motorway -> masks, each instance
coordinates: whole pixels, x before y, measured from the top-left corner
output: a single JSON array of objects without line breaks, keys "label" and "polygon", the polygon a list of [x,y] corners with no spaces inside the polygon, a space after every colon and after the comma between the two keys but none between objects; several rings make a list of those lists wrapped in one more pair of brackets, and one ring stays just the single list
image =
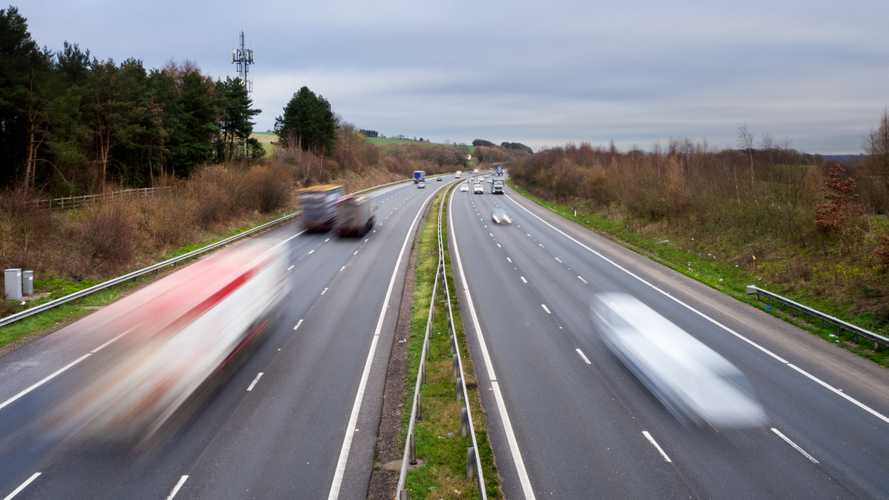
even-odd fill
[{"label": "motorway", "polygon": [[[292,291],[262,343],[231,377],[188,417],[181,430],[139,454],[114,448],[86,447],[51,436],[37,421],[75,389],[73,384],[103,367],[104,346],[125,332],[97,333],[79,328],[77,323],[23,346],[0,359],[0,496],[14,494],[16,498],[292,498],[364,498],[371,470],[386,367],[413,234],[424,206],[451,177],[444,176],[444,182],[431,181],[425,191],[408,184],[385,188],[371,194],[376,206],[377,227],[366,238],[342,239],[326,234],[303,234],[298,223],[287,224],[264,236],[287,246]],[[93,313],[92,321],[114,322],[113,306]]]},{"label": "motorway", "polygon": [[[505,196],[455,191],[450,200],[450,243],[466,329],[487,412],[490,435],[507,498],[889,498],[889,377],[886,370],[642,257],[549,212],[508,189]],[[730,361],[747,376],[770,420],[765,427],[747,430],[718,431],[683,425],[608,351],[591,324],[590,296],[609,290],[633,295]],[[512,225],[493,225],[490,212],[499,205],[512,217]]]}]

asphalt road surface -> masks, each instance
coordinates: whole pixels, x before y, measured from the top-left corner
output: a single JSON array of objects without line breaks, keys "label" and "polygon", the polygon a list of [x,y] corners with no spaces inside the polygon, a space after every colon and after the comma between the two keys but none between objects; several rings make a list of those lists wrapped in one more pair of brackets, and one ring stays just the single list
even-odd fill
[{"label": "asphalt road surface", "polygon": [[331,234],[302,234],[298,222],[276,229],[269,236],[288,246],[292,292],[285,300],[279,317],[255,352],[190,416],[176,434],[165,437],[162,443],[138,454],[111,448],[85,447],[54,439],[32,424],[73,390],[79,374],[101,369],[104,351],[93,352],[83,346],[100,347],[114,335],[80,331],[76,324],[32,342],[0,359],[0,497],[16,493],[15,498],[185,498],[364,498],[369,480],[386,366],[412,235],[422,208],[451,177],[445,176],[443,182],[430,181],[424,191],[409,183],[371,193],[377,208],[375,230],[361,239],[340,239]]},{"label": "asphalt road surface", "polygon": [[[489,430],[508,498],[888,498],[889,486],[889,377],[884,369],[650,261],[545,210],[507,189],[506,196],[455,191],[451,200],[451,246],[464,318],[488,416]],[[607,349],[592,326],[589,308],[592,294],[611,291],[631,294],[733,363],[747,376],[770,420],[766,426],[752,430],[720,432],[680,424]],[[493,225],[490,212],[499,205],[512,217],[512,225]]]}]

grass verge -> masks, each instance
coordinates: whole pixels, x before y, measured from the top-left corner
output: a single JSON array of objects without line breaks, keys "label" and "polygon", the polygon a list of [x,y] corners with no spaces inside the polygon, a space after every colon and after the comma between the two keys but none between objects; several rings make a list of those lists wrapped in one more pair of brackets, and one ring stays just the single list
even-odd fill
[{"label": "grass verge", "polygon": [[797,315],[790,311],[757,300],[746,294],[746,286],[752,284],[775,291],[806,305],[884,335],[889,335],[884,329],[880,329],[869,316],[852,314],[840,305],[811,295],[790,294],[768,283],[746,270],[708,257],[680,247],[667,240],[638,232],[622,221],[611,219],[595,211],[583,206],[574,207],[537,196],[512,181],[508,181],[511,188],[537,204],[567,219],[606,235],[632,250],[745,303],[752,305],[818,336],[829,342],[836,344],[884,366],[889,367],[889,351],[872,349],[873,345],[855,336],[828,326],[815,319]]},{"label": "grass verge", "polygon": [[[453,362],[450,347],[447,304],[443,288],[439,288],[433,310],[433,319],[427,356],[426,379],[421,388],[422,419],[416,422],[415,430],[418,465],[409,470],[406,483],[411,498],[480,498],[476,480],[466,478],[467,451],[471,444],[470,436],[460,436],[460,415],[462,404],[457,398],[457,382],[453,373]],[[411,310],[411,333],[408,339],[406,379],[403,397],[405,409],[411,407],[437,263],[437,216],[439,204],[445,202],[447,192],[442,192],[436,197],[427,214],[418,236],[416,264],[416,281]],[[463,361],[470,406],[483,465],[487,496],[493,499],[500,496],[499,480],[486,430],[486,421],[459,313],[456,297],[452,294],[452,307],[455,311],[455,327]],[[401,444],[405,442],[410,413],[407,409],[402,415]],[[451,291],[455,290],[449,273],[449,284]],[[446,251],[446,266],[450,259]],[[447,228],[441,229],[447,236]]]}]

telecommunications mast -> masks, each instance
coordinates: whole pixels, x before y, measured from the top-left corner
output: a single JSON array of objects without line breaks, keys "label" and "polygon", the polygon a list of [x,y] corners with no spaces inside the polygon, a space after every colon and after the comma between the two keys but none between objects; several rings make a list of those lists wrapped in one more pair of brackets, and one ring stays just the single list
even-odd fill
[{"label": "telecommunications mast", "polygon": [[244,32],[240,31],[240,47],[232,50],[232,64],[236,65],[238,75],[242,82],[243,82],[248,93],[252,92],[252,82],[248,79],[249,67],[254,64],[254,54],[252,49],[247,49],[245,46],[245,41]]}]

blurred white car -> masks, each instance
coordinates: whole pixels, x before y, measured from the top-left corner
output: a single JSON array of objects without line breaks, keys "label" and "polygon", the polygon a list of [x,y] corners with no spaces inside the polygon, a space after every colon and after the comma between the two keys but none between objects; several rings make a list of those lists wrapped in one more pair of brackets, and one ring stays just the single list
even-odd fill
[{"label": "blurred white car", "polygon": [[468,184],[464,183],[465,184],[461,184],[460,188],[459,188],[461,192],[467,192],[469,191],[469,187]]},{"label": "blurred white car", "polygon": [[715,428],[750,428],[765,425],[767,416],[757,401],[744,375],[726,359],[632,296],[618,293],[606,293],[595,295],[591,307],[593,320],[601,332],[606,345],[677,419]]},{"label": "blurred white car", "polygon": [[473,185],[473,194],[484,194],[484,189],[482,185],[483,184],[477,183]]},{"label": "blurred white car", "polygon": [[495,224],[510,224],[512,223],[511,219],[504,209],[500,208],[495,208],[492,212],[492,219]]},{"label": "blurred white car", "polygon": [[417,188],[420,189],[425,189],[426,185],[425,186],[425,181],[421,181],[417,182]]}]

